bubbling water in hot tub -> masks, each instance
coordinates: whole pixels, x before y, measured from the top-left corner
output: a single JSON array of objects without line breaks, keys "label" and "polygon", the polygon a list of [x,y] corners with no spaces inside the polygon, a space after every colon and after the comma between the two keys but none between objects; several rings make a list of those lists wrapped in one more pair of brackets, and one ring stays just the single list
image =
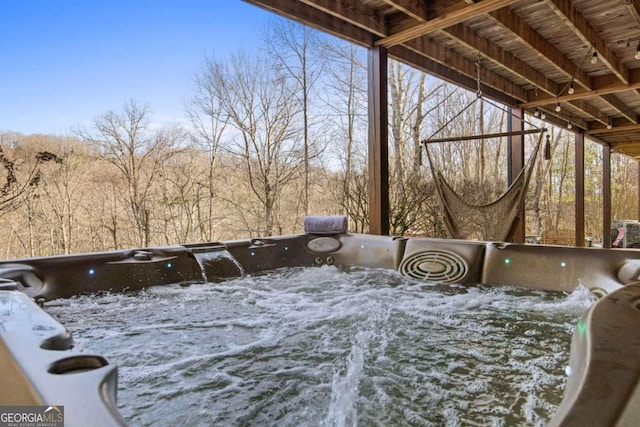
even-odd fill
[{"label": "bubbling water in hot tub", "polygon": [[594,301],[588,290],[581,288],[570,294],[530,290],[521,288],[426,284],[403,277],[393,271],[356,268],[342,269],[327,266],[319,268],[289,268],[258,276],[247,276],[217,284],[158,286],[134,293],[79,297],[47,303],[46,310],[73,332],[77,347],[102,354],[119,366],[118,404],[123,415],[132,425],[276,425],[280,426],[499,425],[544,425],[561,402],[571,336],[578,317]]}]

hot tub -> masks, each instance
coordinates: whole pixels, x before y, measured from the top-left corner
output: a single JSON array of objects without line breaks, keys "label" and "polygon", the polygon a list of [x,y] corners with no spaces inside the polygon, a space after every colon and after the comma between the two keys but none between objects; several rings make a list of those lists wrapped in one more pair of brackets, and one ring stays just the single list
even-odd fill
[{"label": "hot tub", "polygon": [[39,307],[46,301],[89,293],[133,291],[159,285],[218,282],[284,267],[319,266],[329,265],[378,268],[398,271],[399,275],[422,281],[468,285],[513,285],[553,291],[571,292],[582,285],[600,298],[577,323],[571,346],[569,375],[562,402],[548,425],[636,425],[640,415],[640,397],[637,386],[640,362],[640,284],[640,253],[634,250],[612,250],[417,238],[404,238],[351,234],[324,235],[302,234],[296,235],[201,244],[7,261],[0,263],[0,371],[5,385],[0,390],[0,405],[64,405],[67,425],[127,425],[116,407],[117,369],[102,355],[74,349],[71,333]]}]

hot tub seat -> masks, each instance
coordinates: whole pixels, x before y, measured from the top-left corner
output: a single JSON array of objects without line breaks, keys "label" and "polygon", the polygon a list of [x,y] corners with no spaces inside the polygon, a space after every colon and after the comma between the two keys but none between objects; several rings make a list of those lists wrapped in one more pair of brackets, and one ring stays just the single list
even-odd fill
[{"label": "hot tub seat", "polygon": [[640,330],[640,282],[636,282],[617,290],[598,301],[580,319],[572,340],[570,359],[571,373],[567,382],[563,401],[550,422],[549,426],[637,426],[640,419]]},{"label": "hot tub seat", "polygon": [[65,426],[126,426],[116,407],[117,369],[101,356],[74,351],[71,335],[65,328],[47,314],[29,297],[21,291],[0,291],[0,373],[3,379],[3,385],[0,389],[0,405],[15,405],[24,406],[39,405],[64,407]]}]

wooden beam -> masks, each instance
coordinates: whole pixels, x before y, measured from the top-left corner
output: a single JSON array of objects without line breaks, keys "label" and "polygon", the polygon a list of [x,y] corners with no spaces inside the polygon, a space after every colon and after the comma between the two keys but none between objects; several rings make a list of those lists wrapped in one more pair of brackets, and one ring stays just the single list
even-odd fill
[{"label": "wooden beam", "polygon": [[610,144],[612,149],[619,150],[623,150],[627,148],[633,148],[638,147],[638,141],[632,142],[633,141],[630,141],[626,142],[621,142]]},{"label": "wooden beam", "polygon": [[448,28],[444,31],[461,43],[471,49],[475,50],[484,58],[488,59],[493,63],[507,69],[543,91],[549,95],[554,96],[558,94],[559,88],[557,84],[546,76],[512,54],[499,47],[486,38],[479,36],[476,32],[461,24],[459,24]]},{"label": "wooden beam", "polygon": [[[576,109],[591,117],[600,123],[606,126],[608,122],[608,117],[604,116],[601,111],[590,104],[582,100],[575,100],[577,101],[568,102],[567,104]],[[586,120],[576,118],[572,118],[568,116],[563,112],[559,114],[555,112],[555,107],[558,101],[555,99],[548,99],[547,104],[539,106],[549,114],[557,116],[564,120],[572,120],[573,123],[582,123],[581,128],[585,130],[589,128]],[[521,105],[522,107],[529,105],[526,103]],[[567,109],[565,104],[563,111],[566,111]]]},{"label": "wooden beam", "polygon": [[407,16],[393,15],[389,18],[389,26],[390,34],[394,34],[409,30],[413,28],[417,25],[416,21],[423,23],[444,16],[459,12],[469,5],[476,3],[476,0],[464,0],[464,1],[451,4],[451,0],[431,0],[424,2],[427,4],[428,14],[425,19],[412,18]]},{"label": "wooden beam", "polygon": [[[445,30],[449,35],[468,47],[476,51],[485,58],[489,60],[500,67],[504,67],[551,95],[556,95],[558,92],[558,85],[543,74],[534,69],[505,50],[498,47],[493,43],[462,24],[457,24],[450,27]],[[426,10],[422,8],[409,14],[418,21],[423,23],[427,21]],[[399,7],[397,1],[389,0],[384,0],[387,4]],[[468,4],[473,4],[473,0],[464,0]],[[416,2],[409,0],[404,0],[412,4]],[[457,4],[458,8],[462,8],[462,4]],[[402,9],[403,10],[409,6],[405,5]]]},{"label": "wooden beam", "polygon": [[487,139],[505,137],[520,136],[524,135],[540,133],[546,130],[544,129],[531,129],[527,130],[520,130],[503,132],[486,134],[480,135],[469,135],[445,138],[441,138],[427,139],[420,142],[428,144],[434,143],[466,141],[480,139]]},{"label": "wooden beam", "polygon": [[602,212],[603,218],[602,226],[603,238],[603,248],[611,248],[611,171],[611,151],[609,145],[606,144],[602,146],[602,157],[603,161],[602,176],[603,190],[602,188],[603,200]]},{"label": "wooden beam", "polygon": [[389,235],[389,182],[388,159],[388,108],[387,75],[388,71],[387,48],[377,46],[369,49],[368,64],[368,118],[369,124],[368,143],[369,195],[369,233],[379,235]]},{"label": "wooden beam", "polygon": [[[462,73],[476,80],[477,80],[477,63],[459,54],[454,50],[446,47],[426,37],[420,38],[406,42],[402,46],[412,50],[416,53],[427,57],[437,62],[441,63],[451,70],[450,73]],[[481,83],[491,87],[521,101],[526,101],[527,92],[521,87],[485,67],[480,67],[480,77]]]},{"label": "wooden beam", "polygon": [[573,78],[576,83],[587,89],[591,90],[591,84],[589,76],[585,71],[580,69],[569,59],[549,42],[545,39],[533,28],[525,22],[516,14],[506,7],[490,14],[495,20],[505,28],[520,38],[522,42],[538,53],[561,72],[565,74],[568,80]]},{"label": "wooden beam", "polygon": [[376,41],[376,45],[390,47],[416,38],[463,22],[474,17],[489,13],[517,2],[517,0],[484,0],[480,2],[458,9],[434,17],[428,21]]},{"label": "wooden beam", "polygon": [[547,116],[546,121],[551,121],[551,118],[556,118],[556,120],[551,122],[560,127],[565,128],[570,120],[574,127],[585,130],[589,129],[588,122],[580,118],[567,116],[565,112],[555,112],[555,104],[551,104],[543,107],[540,110],[545,112],[546,116]]},{"label": "wooden beam", "polygon": [[[388,35],[388,29],[386,23],[382,17],[381,17],[371,9],[363,6],[360,2],[349,2],[330,0],[298,0],[299,3],[303,3],[307,5],[339,20],[369,31],[379,37],[384,37]],[[298,3],[293,2],[289,1],[289,3]]]},{"label": "wooden beam", "polygon": [[536,94],[534,90],[528,91],[528,102],[521,104],[525,107],[534,107],[554,102],[557,100],[561,102],[567,102],[575,100],[595,97],[599,97],[604,95],[636,90],[640,89],[640,69],[630,70],[630,80],[629,84],[622,84],[614,75],[610,74],[603,76],[594,77],[592,80],[592,89],[588,90],[575,88],[575,93],[570,95],[565,92],[557,97],[551,97],[545,94]]},{"label": "wooden beam", "polygon": [[386,4],[393,7],[403,13],[418,21],[426,21],[428,18],[428,13],[427,2],[416,0],[383,0]]},{"label": "wooden beam", "polygon": [[606,126],[608,122],[608,117],[604,116],[600,110],[594,107],[590,104],[583,100],[578,100],[574,101],[568,102],[572,107],[582,112],[591,117],[602,124]]},{"label": "wooden beam", "polygon": [[370,32],[362,28],[341,20],[338,20],[323,11],[310,6],[299,1],[281,0],[243,0],[247,2],[303,24],[365,47],[369,47],[373,45],[374,37]]},{"label": "wooden beam", "polygon": [[598,54],[598,58],[606,65],[608,69],[620,79],[625,84],[629,84],[629,70],[622,63],[615,53],[611,50],[600,36],[589,24],[583,16],[574,6],[569,0],[546,0],[546,2],[556,14],[569,28],[572,28],[575,35],[583,41],[586,46],[593,46]]},{"label": "wooden beam", "polygon": [[[417,53],[413,50],[408,49],[402,45],[398,45],[389,49],[389,56],[399,61],[409,64],[414,67],[436,77],[471,91],[475,91],[477,84],[476,79],[454,71],[450,68],[443,65],[431,59]],[[506,105],[516,106],[519,101],[505,93],[484,85],[482,89],[483,96]]]},{"label": "wooden beam", "polygon": [[636,124],[621,125],[614,121],[614,124],[610,130],[605,126],[592,127],[585,132],[588,135],[601,134],[616,133],[634,131],[640,131],[640,125]]},{"label": "wooden beam", "polygon": [[633,153],[637,154],[640,153],[640,138],[636,138],[635,142],[628,141],[628,138],[622,139],[617,142],[611,138],[607,138],[606,143],[610,146],[611,152],[617,152],[628,155],[633,157]]},{"label": "wooden beam", "polygon": [[[508,129],[511,133],[523,133],[519,135],[514,135],[509,137],[508,152],[508,185],[511,185],[525,165],[524,128],[524,109],[513,109],[507,121]],[[524,208],[519,213],[520,220],[516,226],[513,236],[512,241],[516,243],[524,243],[525,239],[525,213]]]},{"label": "wooden beam", "polygon": [[[444,30],[449,35],[468,47],[477,51],[481,55],[495,64],[505,68],[521,77],[525,80],[543,90],[549,94],[554,95],[558,93],[558,85],[543,74],[534,69],[508,52],[500,48],[485,38],[480,36],[472,30],[461,24],[457,24]],[[425,13],[425,9],[420,9],[420,14],[415,11],[410,15],[415,19],[423,23],[427,21],[426,14],[423,18],[419,15]],[[386,4],[395,5],[399,2],[391,0],[384,0]],[[473,4],[472,0],[466,0],[466,4]],[[457,7],[462,8],[461,3]]]},{"label": "wooden beam", "polygon": [[579,132],[575,134],[574,143],[575,184],[575,203],[574,207],[575,211],[575,240],[576,246],[581,247],[585,245],[585,211],[584,188],[585,181],[584,180],[585,172],[584,155],[584,133]]},{"label": "wooden beam", "polygon": [[613,94],[602,95],[602,99],[604,100],[611,106],[620,114],[626,118],[634,124],[638,124],[638,115],[628,108],[629,107],[620,100]]},{"label": "wooden beam", "polygon": [[633,16],[637,23],[640,23],[640,0],[625,0],[625,3],[632,16]]},{"label": "wooden beam", "polygon": [[628,152],[640,153],[640,137],[634,142],[636,143],[628,142],[623,143],[619,142],[615,142],[610,144],[612,151],[616,151],[622,153],[630,153]]}]

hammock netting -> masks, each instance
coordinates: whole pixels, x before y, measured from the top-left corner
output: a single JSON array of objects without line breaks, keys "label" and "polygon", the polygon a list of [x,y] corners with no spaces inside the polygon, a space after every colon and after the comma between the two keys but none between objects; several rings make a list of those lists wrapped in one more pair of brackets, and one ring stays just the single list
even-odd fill
[{"label": "hammock netting", "polygon": [[436,167],[429,152],[427,141],[423,142],[441,205],[444,212],[444,222],[450,238],[463,239],[478,239],[490,241],[511,241],[522,212],[524,208],[525,198],[529,182],[538,153],[544,130],[540,130],[540,137],[527,163],[506,191],[496,200],[487,204],[474,204],[467,201],[453,189],[445,179],[443,175]]}]

